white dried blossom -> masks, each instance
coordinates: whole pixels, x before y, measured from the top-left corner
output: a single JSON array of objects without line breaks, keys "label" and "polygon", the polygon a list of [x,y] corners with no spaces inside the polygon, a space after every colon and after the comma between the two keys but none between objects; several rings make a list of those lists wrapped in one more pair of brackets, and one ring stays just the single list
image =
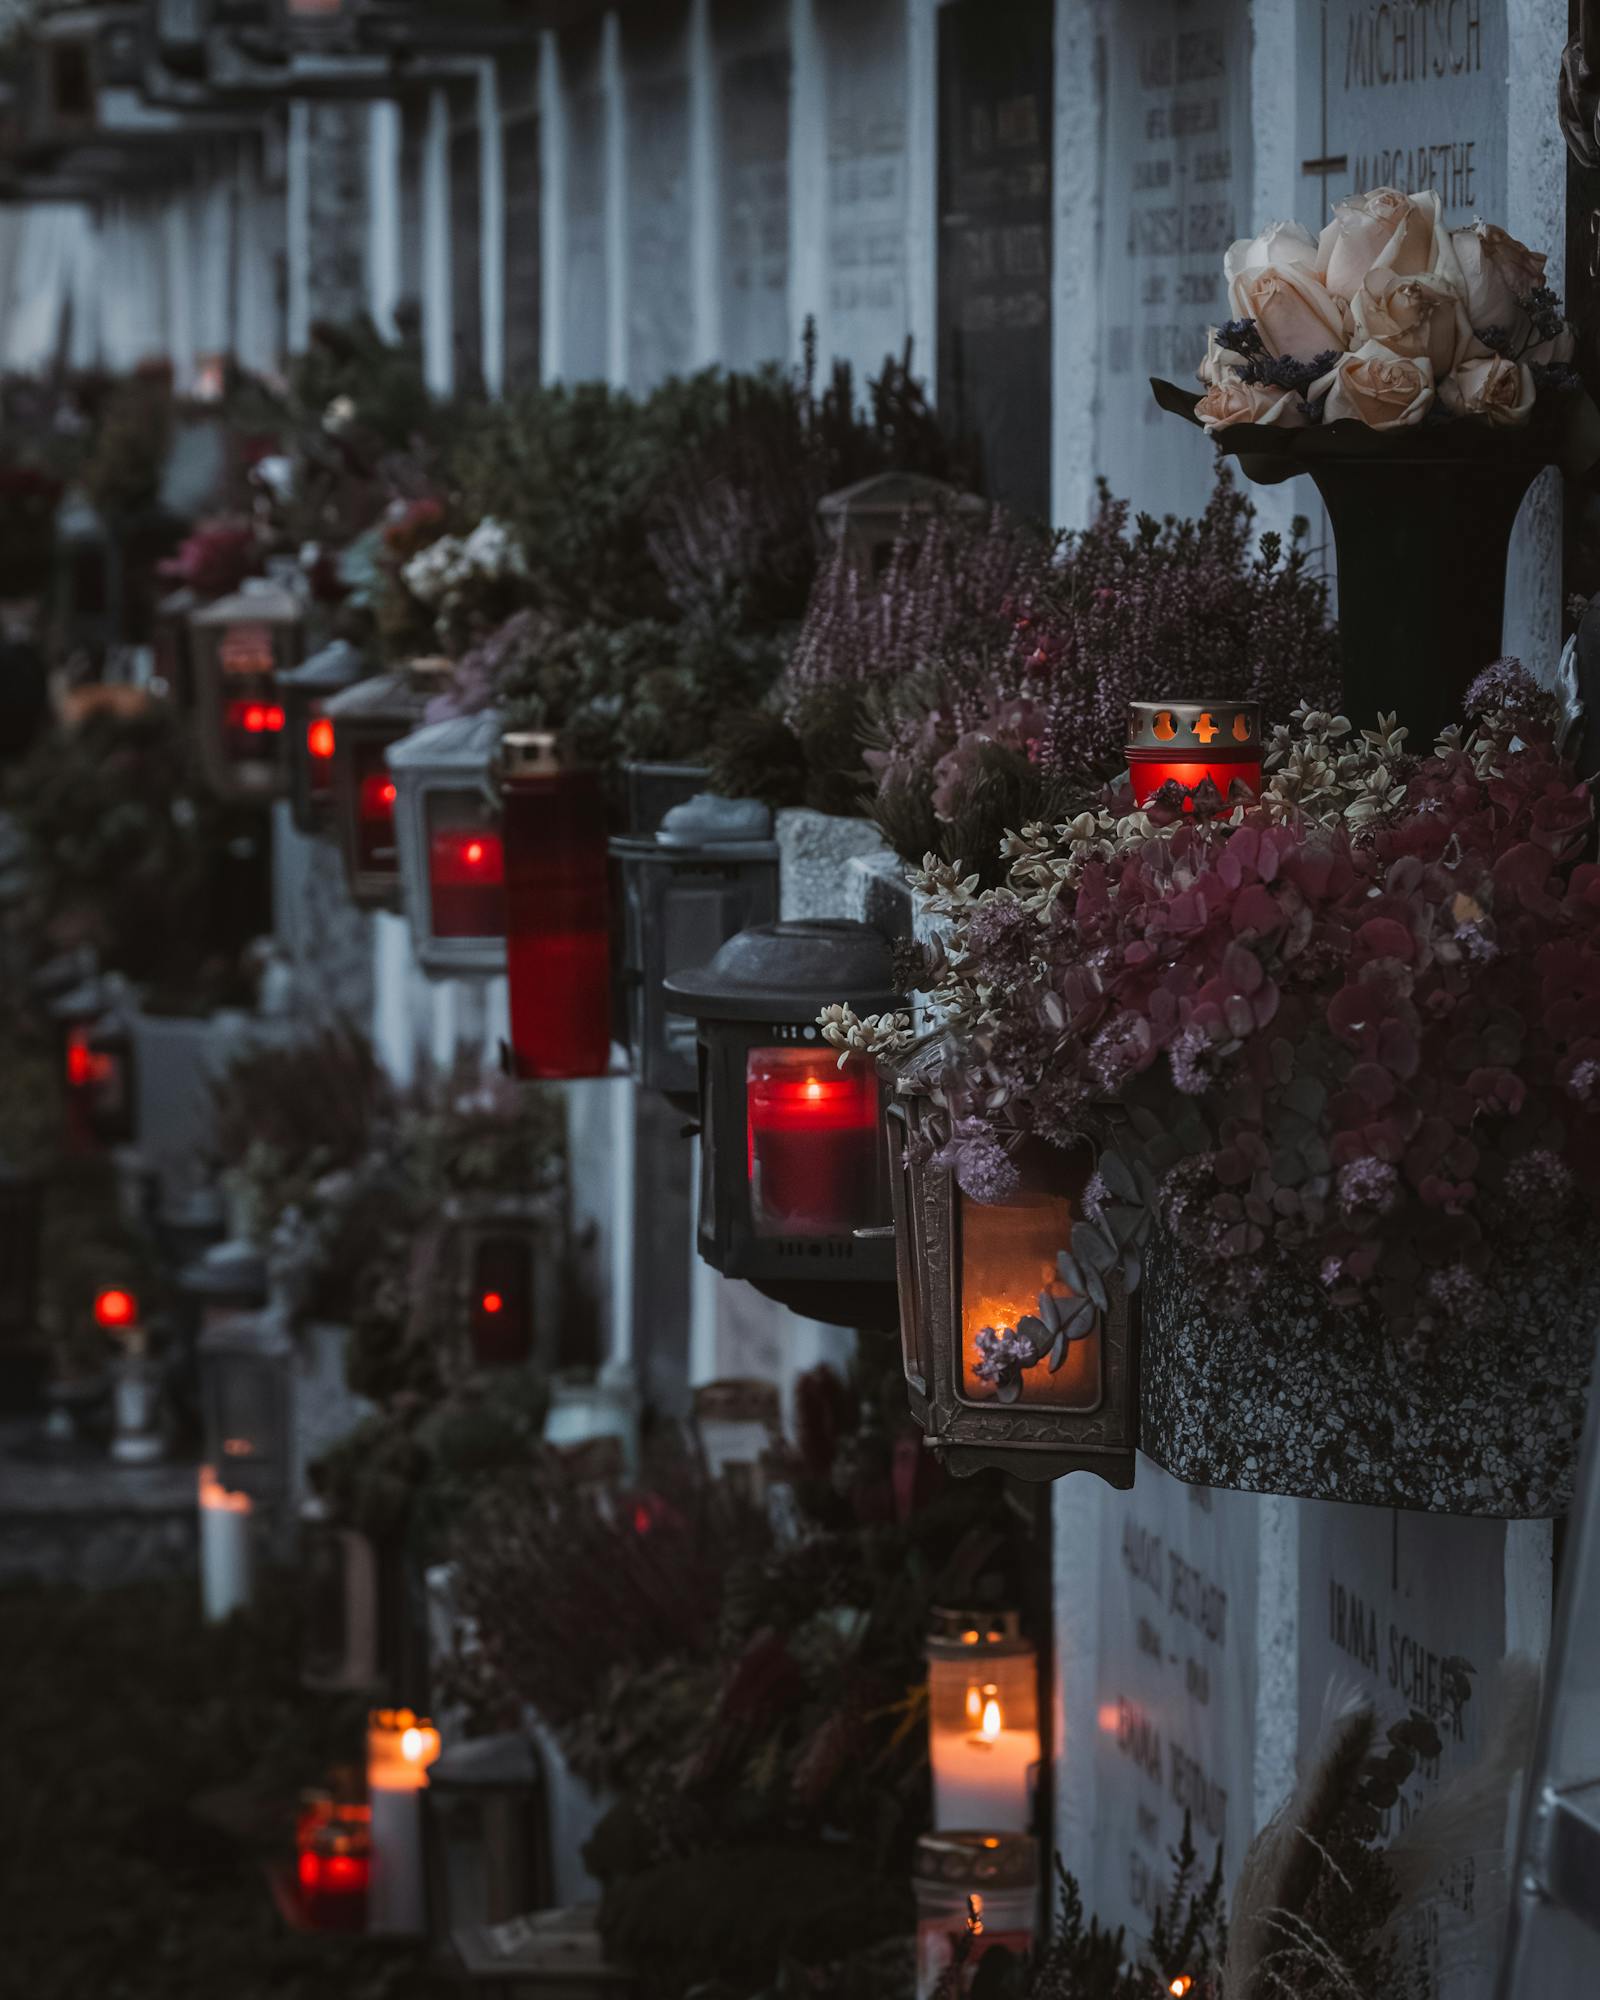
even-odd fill
[{"label": "white dried blossom", "polygon": [[345,434],[354,426],[357,419],[357,406],[353,397],[347,394],[341,394],[332,399],[323,411],[322,422],[323,428],[330,434],[337,437]]},{"label": "white dried blossom", "polygon": [[890,1063],[909,1048],[914,1040],[911,1016],[903,1012],[887,1012],[862,1017],[847,1003],[833,1003],[822,1009],[817,1018],[824,1041],[840,1051],[840,1067],[854,1055],[863,1055]]}]

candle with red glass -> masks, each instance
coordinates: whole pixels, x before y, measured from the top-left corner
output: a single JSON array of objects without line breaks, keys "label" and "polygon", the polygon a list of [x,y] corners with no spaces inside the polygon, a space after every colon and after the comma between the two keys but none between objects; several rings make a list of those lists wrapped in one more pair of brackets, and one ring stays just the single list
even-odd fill
[{"label": "candle with red glass", "polygon": [[200,755],[208,780],[221,797],[244,800],[276,797],[287,788],[286,702],[278,678],[296,664],[301,640],[301,604],[293,592],[276,579],[248,579],[239,591],[190,614],[191,656],[198,714]]},{"label": "candle with red glass", "polygon": [[604,802],[598,773],[561,764],[553,735],[515,732],[502,739],[504,865],[512,1054],[518,1074],[538,1079],[603,1076],[610,1066],[611,1037],[608,853]]},{"label": "candle with red glass", "polygon": [[406,669],[364,679],[325,700],[322,713],[333,725],[334,810],[351,898],[362,909],[396,909],[401,902],[400,857],[395,811],[399,791],[388,764],[388,750],[420,727],[428,701],[447,688],[454,669],[447,658],[415,659]]},{"label": "candle with red glass", "polygon": [[760,924],[737,934],[704,966],[673,974],[663,983],[669,1006],[698,1023],[702,1155],[698,1247],[706,1262],[812,1317],[848,1326],[893,1325],[895,1290],[878,1082],[871,1066],[853,1059],[843,1067],[822,1041],[816,1015],[829,1002],[848,1001],[866,1015],[896,1008],[890,947],[880,934],[864,923],[838,920]]},{"label": "candle with red glass", "polygon": [[133,1137],[132,1040],[119,1002],[122,990],[118,981],[94,979],[75,988],[54,1002],[51,1010],[58,1030],[62,1081],[65,1094],[69,1143],[76,1152],[119,1143]]},{"label": "candle with red glass", "polygon": [[533,1362],[553,1372],[576,1358],[563,1351],[570,1318],[564,1310],[565,1211],[561,1202],[545,1192],[479,1193],[450,1196],[441,1210],[447,1231],[443,1265],[448,1275],[451,1310],[439,1316],[441,1366],[446,1378],[456,1382],[487,1370],[520,1368]]},{"label": "candle with red glass", "polygon": [[290,804],[295,827],[306,835],[330,830],[333,822],[336,793],[334,763],[336,730],[326,705],[334,696],[358,683],[367,672],[365,657],[357,646],[341,639],[317,651],[299,666],[278,677],[285,710]]},{"label": "candle with red glass", "polygon": [[388,748],[388,768],[398,792],[394,810],[401,876],[401,898],[419,965],[433,977],[492,976],[506,969],[505,855],[499,806],[491,787],[491,770],[502,740],[499,714],[487,711],[429,723]]},{"label": "candle with red glass", "polygon": [[1193,812],[1199,788],[1207,784],[1215,790],[1217,807],[1236,799],[1235,786],[1242,786],[1251,797],[1259,796],[1262,772],[1260,708],[1255,702],[1216,699],[1130,702],[1129,769],[1135,804],[1144,807],[1165,785],[1174,784],[1184,812]]},{"label": "candle with red glass", "polygon": [[366,1928],[371,1869],[371,1810],[369,1805],[337,1802],[323,1792],[305,1796],[296,1829],[296,1878],[302,1916],[311,1929],[359,1933]]}]

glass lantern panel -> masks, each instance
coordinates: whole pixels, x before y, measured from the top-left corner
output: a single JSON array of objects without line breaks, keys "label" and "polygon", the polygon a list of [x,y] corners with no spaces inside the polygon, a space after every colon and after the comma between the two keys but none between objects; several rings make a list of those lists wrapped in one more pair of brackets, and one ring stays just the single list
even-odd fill
[{"label": "glass lantern panel", "polygon": [[393,869],[397,862],[394,810],[397,793],[395,783],[387,768],[387,744],[378,743],[357,744],[352,754],[352,768],[355,779],[357,819],[357,849],[359,864],[363,869]]},{"label": "glass lantern panel", "polygon": [[533,1346],[532,1279],[532,1245],[525,1236],[507,1235],[480,1237],[472,1251],[469,1336],[472,1360],[477,1367],[500,1368],[521,1365],[530,1358]]},{"label": "glass lantern panel", "polygon": [[286,1362],[280,1358],[224,1351],[204,1357],[208,1375],[207,1416],[207,1458],[224,1484],[250,1483],[275,1474],[285,1461],[285,1441],[282,1434]]},{"label": "glass lantern panel", "polygon": [[879,1085],[872,1067],[854,1059],[839,1069],[830,1051],[821,1047],[757,1047],[747,1055],[747,1165],[752,1223],[759,1237],[849,1237],[856,1228],[883,1225],[889,1218],[880,1123]]},{"label": "glass lantern panel", "polygon": [[[666,977],[709,962],[739,926],[738,882],[724,879],[709,883],[702,877],[669,875],[664,888],[660,930],[661,976]],[[684,1063],[693,1063],[697,1034],[695,1023],[687,1017],[667,1013],[663,1020],[663,1038],[668,1055]]]},{"label": "glass lantern panel", "polygon": [[242,621],[225,627],[217,642],[224,754],[233,762],[258,762],[277,757],[286,720],[282,698],[276,687],[277,662],[272,627],[260,621]]},{"label": "glass lantern panel", "polygon": [[[1103,1391],[1100,1327],[1066,1344],[1054,1372],[1048,1359],[1055,1340],[1051,1320],[1068,1316],[1075,1299],[1058,1275],[1057,1253],[1069,1247],[1077,1203],[1059,1190],[1064,1162],[1059,1154],[1045,1164],[1025,1151],[1018,1161],[1024,1179],[1020,1192],[1007,1203],[980,1203],[957,1191],[962,1344],[960,1390],[965,1401],[982,1406],[1009,1404],[1088,1412],[1098,1406]],[[1086,1157],[1077,1162],[1079,1186],[1089,1169]]]},{"label": "glass lantern panel", "polygon": [[501,835],[488,810],[481,792],[430,790],[425,795],[432,933],[436,938],[497,937],[505,934],[504,856]]}]

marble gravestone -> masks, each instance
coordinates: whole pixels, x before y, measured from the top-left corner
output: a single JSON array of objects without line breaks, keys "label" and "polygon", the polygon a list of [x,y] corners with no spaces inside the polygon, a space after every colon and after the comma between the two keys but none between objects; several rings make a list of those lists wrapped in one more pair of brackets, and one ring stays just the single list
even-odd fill
[{"label": "marble gravestone", "polygon": [[666,376],[686,373],[692,364],[691,341],[689,163],[689,80],[683,65],[683,36],[630,26],[625,34],[627,182],[626,200],[628,284],[627,383],[635,393],[646,393]]},{"label": "marble gravestone", "polygon": [[566,89],[565,264],[561,275],[563,375],[573,381],[601,379],[607,375],[608,288],[605,243],[605,101],[600,77],[597,41],[593,37],[585,47],[562,52]]},{"label": "marble gravestone", "polygon": [[818,10],[826,100],[828,288],[825,318],[831,355],[849,361],[856,372],[858,395],[889,353],[901,353],[909,317],[906,279],[907,145],[906,7],[895,0],[827,0]]},{"label": "marble gravestone", "polygon": [[1148,382],[1156,376],[1193,388],[1209,327],[1228,317],[1222,258],[1233,239],[1251,233],[1250,24],[1248,0],[1158,0],[1158,4],[1118,9],[1106,50],[1104,200],[1098,469],[1137,512],[1199,514],[1214,484],[1214,452],[1205,437],[1157,409]]},{"label": "marble gravestone", "polygon": [[1507,218],[1507,136],[1509,47],[1506,0],[1298,0],[1299,86],[1297,102],[1299,167],[1297,211],[1307,226],[1317,231],[1340,200],[1385,184],[1410,194],[1431,188],[1439,193],[1449,225],[1466,224],[1478,216],[1505,225]]},{"label": "marble gravestone", "polygon": [[769,1],[759,7],[719,0],[712,17],[718,65],[720,187],[717,238],[721,248],[718,278],[721,318],[720,359],[731,370],[748,369],[789,356],[790,348],[789,305],[790,202],[789,171],[791,59],[786,12]]}]

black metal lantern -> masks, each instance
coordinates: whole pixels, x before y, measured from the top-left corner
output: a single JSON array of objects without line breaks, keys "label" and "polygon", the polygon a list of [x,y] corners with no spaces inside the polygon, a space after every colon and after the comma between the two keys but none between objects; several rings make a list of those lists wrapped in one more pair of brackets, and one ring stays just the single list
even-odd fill
[{"label": "black metal lantern", "polygon": [[886,1327],[895,1324],[895,1275],[879,1083],[873,1065],[856,1056],[842,1063],[822,1040],[816,1017],[831,1002],[848,1002],[863,1016],[897,1009],[890,947],[881,934],[858,920],[781,921],[745,930],[726,943],[706,966],[673,975],[663,983],[670,1004],[697,1020],[702,1154],[697,1247],[704,1260],[806,1316],[843,1325]]},{"label": "black metal lantern", "polygon": [[1007,1203],[979,1203],[961,1192],[952,1174],[931,1164],[908,1141],[920,1108],[897,1101],[888,1114],[903,1357],[912,1414],[956,1474],[993,1466],[1029,1479],[1053,1479],[1076,1470],[1093,1471],[1114,1487],[1132,1487],[1138,1434],[1137,1345],[1125,1290],[1113,1276],[1104,1278],[1105,1310],[1075,1297],[1060,1277],[1057,1254],[1068,1250],[1094,1160],[1087,1147],[1068,1154],[1031,1140],[1015,1155],[1023,1184]]},{"label": "black metal lantern", "polygon": [[822,498],[817,507],[817,516],[830,542],[843,547],[852,563],[869,575],[877,575],[886,567],[896,545],[909,537],[913,539],[937,516],[970,517],[985,515],[989,504],[980,497],[924,475],[903,471],[890,471],[869,476]]},{"label": "black metal lantern", "polygon": [[51,1011],[57,1034],[58,1064],[66,1101],[68,1146],[81,1153],[126,1142],[133,1138],[135,1100],[133,1043],[124,1008],[124,990],[118,980],[93,978],[70,990],[52,1004]]},{"label": "black metal lantern", "polygon": [[446,1371],[458,1376],[535,1364],[553,1372],[561,1357],[564,1258],[559,1203],[544,1195],[481,1195],[452,1196],[444,1205],[447,1240],[448,1301]]},{"label": "black metal lantern", "polygon": [[335,818],[335,722],[326,709],[331,698],[361,681],[369,671],[363,650],[347,641],[337,639],[279,677],[285,714],[290,806],[294,825],[303,834],[329,832]]},{"label": "black metal lantern", "polygon": [[250,578],[235,592],[190,614],[190,640],[201,763],[212,789],[222,798],[247,802],[276,798],[287,789],[287,717],[280,677],[299,661],[304,619],[299,598],[282,583],[271,578]]},{"label": "black metal lantern", "polygon": [[503,1923],[548,1904],[551,1863],[545,1779],[534,1745],[521,1733],[511,1732],[452,1743],[430,1767],[426,1796],[428,1881],[431,1927],[437,1938],[448,1939],[461,1930]]},{"label": "black metal lantern", "polygon": [[613,838],[610,851],[621,867],[624,913],[624,980],[628,1042],[635,1074],[646,1087],[692,1101],[696,1090],[696,1040],[693,1026],[668,1008],[662,985],[668,977],[706,963],[739,931],[775,920],[778,910],[778,849],[771,837],[771,814],[756,801],[730,801],[703,794],[668,810],[654,836]]},{"label": "black metal lantern", "polygon": [[495,710],[425,725],[389,747],[388,764],[397,792],[394,809],[400,862],[401,898],[419,965],[432,977],[491,976],[507,970],[504,844],[499,803],[491,787],[490,770],[501,744],[502,721]]},{"label": "black metal lantern", "polygon": [[366,1690],[376,1686],[380,1676],[380,1573],[376,1550],[366,1534],[331,1519],[325,1502],[313,1496],[301,1505],[301,1567],[304,1613],[300,1678],[304,1686],[324,1692]]},{"label": "black metal lantern", "polygon": [[428,701],[448,684],[453,669],[447,659],[432,657],[414,660],[405,668],[366,678],[325,700],[324,713],[334,726],[334,806],[350,895],[359,908],[397,910],[400,899],[399,855],[395,819],[397,788],[387,765],[388,747],[421,726]]},{"label": "black metal lantern", "polygon": [[284,1497],[290,1476],[293,1344],[276,1315],[266,1310],[267,1276],[264,1260],[248,1245],[225,1241],[179,1275],[179,1289],[200,1317],[196,1351],[200,1374],[204,1459],[223,1488],[247,1494],[253,1502],[270,1502]]}]

